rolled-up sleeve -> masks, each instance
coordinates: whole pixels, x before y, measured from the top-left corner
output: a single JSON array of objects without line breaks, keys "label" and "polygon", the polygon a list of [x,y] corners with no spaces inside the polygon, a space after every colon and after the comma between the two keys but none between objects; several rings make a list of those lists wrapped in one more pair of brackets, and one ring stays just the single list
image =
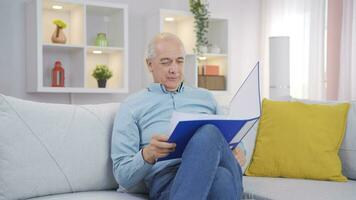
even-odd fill
[{"label": "rolled-up sleeve", "polygon": [[115,118],[112,135],[111,156],[113,163],[113,172],[116,180],[120,186],[128,190],[136,185],[141,182],[148,173],[152,167],[152,165],[144,161],[142,155],[140,148],[140,135],[137,123],[130,109],[127,104],[122,104]]}]

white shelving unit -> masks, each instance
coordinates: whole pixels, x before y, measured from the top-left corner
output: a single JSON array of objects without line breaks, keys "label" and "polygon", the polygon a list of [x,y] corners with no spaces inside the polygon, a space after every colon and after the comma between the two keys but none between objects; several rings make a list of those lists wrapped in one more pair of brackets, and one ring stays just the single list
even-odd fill
[{"label": "white shelving unit", "polygon": [[[195,42],[194,19],[191,13],[183,11],[161,9],[158,13],[154,13],[150,15],[147,20],[147,40],[151,39],[156,34],[160,32],[170,32],[176,34],[182,41],[185,47],[186,52],[185,73],[185,80],[189,85],[198,86],[200,69],[202,65],[219,65],[219,75],[224,76],[226,81],[224,90],[211,90],[216,93],[228,92],[230,79],[229,74],[229,64],[230,60],[229,55],[229,39],[228,20],[223,18],[217,18],[212,16],[209,23],[209,28],[208,39],[210,44],[220,47],[220,53],[207,53],[202,56],[206,59],[201,60],[194,54]],[[173,19],[173,21],[166,21],[167,18]]]},{"label": "white shelving unit", "polygon": [[[124,93],[128,92],[128,20],[127,6],[122,4],[112,3],[95,0],[32,0],[27,2],[26,8],[27,50],[27,88],[28,92],[68,93]],[[96,80],[90,75],[97,64],[105,64],[113,71],[113,77],[107,81],[107,88],[98,88]],[[55,19],[61,19],[69,25],[64,30],[67,40],[66,44],[58,44],[52,43],[51,38],[56,26],[51,22]],[[61,61],[62,66],[65,70],[65,87],[51,87],[51,74],[56,60]],[[95,46],[95,40],[98,33],[105,33],[108,43],[108,47],[101,47]],[[53,9],[54,5],[62,7],[61,9]]]}]

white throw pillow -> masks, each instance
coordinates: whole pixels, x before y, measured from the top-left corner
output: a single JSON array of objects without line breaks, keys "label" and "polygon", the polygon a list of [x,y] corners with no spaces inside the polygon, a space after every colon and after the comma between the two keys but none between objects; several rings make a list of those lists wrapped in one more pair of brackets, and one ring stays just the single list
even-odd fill
[{"label": "white throw pillow", "polygon": [[83,191],[113,189],[117,187],[112,171],[112,166],[110,156],[110,151],[112,126],[119,104],[81,105],[74,105],[54,104],[33,102],[5,96],[0,94],[0,200],[24,199],[43,195]]}]

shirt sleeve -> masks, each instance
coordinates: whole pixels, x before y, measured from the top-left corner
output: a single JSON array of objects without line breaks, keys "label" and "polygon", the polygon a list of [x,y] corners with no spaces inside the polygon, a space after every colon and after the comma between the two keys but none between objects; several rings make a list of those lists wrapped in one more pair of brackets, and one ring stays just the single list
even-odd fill
[{"label": "shirt sleeve", "polygon": [[116,180],[120,186],[128,190],[136,185],[141,182],[148,173],[152,167],[152,165],[144,161],[140,148],[140,135],[136,120],[127,104],[122,104],[115,118],[112,135],[111,156],[113,163],[113,172]]},{"label": "shirt sleeve", "polygon": [[210,91],[206,90],[208,95],[208,98],[210,98],[210,102],[212,103],[213,107],[213,114],[219,115],[223,115],[224,113],[223,114],[222,109],[221,107],[216,100],[214,96]]}]

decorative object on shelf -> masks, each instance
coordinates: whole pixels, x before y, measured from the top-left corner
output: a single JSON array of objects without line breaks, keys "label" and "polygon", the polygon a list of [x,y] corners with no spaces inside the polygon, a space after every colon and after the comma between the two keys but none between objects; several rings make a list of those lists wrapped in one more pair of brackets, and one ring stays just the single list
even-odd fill
[{"label": "decorative object on shelf", "polygon": [[211,75],[215,75],[215,76],[219,75],[219,66],[217,65],[205,65],[205,71],[204,69],[205,74],[203,75],[209,75],[207,76]]},{"label": "decorative object on shelf", "polygon": [[65,76],[64,69],[60,61],[56,61],[55,64],[55,65],[52,71],[52,87],[64,87],[64,82]]},{"label": "decorative object on shelf", "polygon": [[[208,32],[209,23],[210,13],[208,10],[208,3],[204,0],[189,0],[190,10],[194,16],[194,21],[195,25],[194,29],[196,36],[196,45],[194,51],[199,55],[207,52],[208,42],[207,34]],[[204,53],[203,51],[206,49]]]},{"label": "decorative object on shelf", "polygon": [[218,54],[222,51],[221,50],[217,45],[211,45],[209,48],[209,53]]},{"label": "decorative object on shelf", "polygon": [[108,43],[106,37],[106,33],[98,33],[95,41],[95,45],[97,46],[104,47],[108,46]]},{"label": "decorative object on shelf", "polygon": [[198,75],[209,76],[218,76],[219,74],[219,65],[213,65],[201,64],[203,65],[199,65],[198,71]]},{"label": "decorative object on shelf", "polygon": [[205,89],[214,90],[226,90],[226,81],[225,76],[220,76],[212,75],[208,76],[200,75],[198,77],[198,87],[207,88]]},{"label": "decorative object on shelf", "polygon": [[93,72],[92,75],[97,81],[98,83],[98,87],[101,88],[105,88],[107,80],[111,78],[112,76],[113,75],[111,70],[105,65],[96,65],[96,67]]},{"label": "decorative object on shelf", "polygon": [[200,54],[206,54],[208,51],[208,46],[204,46],[206,45],[202,46],[199,46],[199,50]]},{"label": "decorative object on shelf", "polygon": [[51,39],[53,43],[58,43],[65,44],[67,40],[67,39],[63,31],[67,26],[67,24],[63,21],[59,19],[55,19],[54,21],[53,19],[53,24],[57,25],[56,26],[56,29],[52,35],[52,37]]}]

